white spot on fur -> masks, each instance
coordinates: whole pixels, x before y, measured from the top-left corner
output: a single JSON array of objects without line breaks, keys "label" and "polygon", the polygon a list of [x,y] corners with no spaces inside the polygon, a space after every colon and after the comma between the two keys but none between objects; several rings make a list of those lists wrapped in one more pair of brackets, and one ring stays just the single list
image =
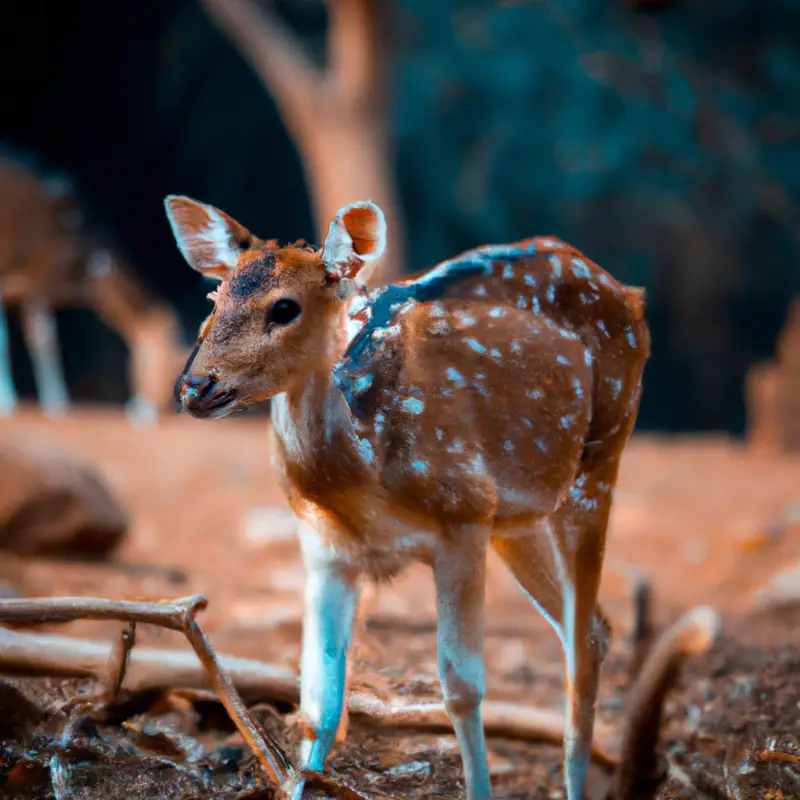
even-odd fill
[{"label": "white spot on fur", "polygon": [[476,318],[469,314],[460,310],[455,313],[456,318],[457,317],[464,327],[470,327],[476,323]]},{"label": "white spot on fur", "polygon": [[404,399],[402,405],[405,410],[414,415],[419,415],[424,410],[425,406],[424,402],[414,397]]},{"label": "white spot on fur", "polygon": [[557,255],[553,254],[549,256],[549,261],[551,265],[553,277],[557,279],[561,278],[562,272],[562,266],[560,258]]},{"label": "white spot on fur", "polygon": [[503,269],[502,276],[505,280],[512,279],[514,276],[514,269],[510,264],[506,264]]},{"label": "white spot on fur", "polygon": [[553,303],[555,300],[555,284],[550,284],[547,289],[546,295],[548,302]]},{"label": "white spot on fur", "polygon": [[577,258],[573,259],[572,266],[573,272],[576,277],[587,278],[591,278],[591,271],[587,264],[582,260]]},{"label": "white spot on fur", "polygon": [[465,385],[464,376],[456,369],[452,367],[448,367],[447,371],[447,376],[450,381],[455,382],[459,386]]},{"label": "white spot on fur", "polygon": [[374,462],[375,455],[374,450],[370,442],[366,439],[357,439],[357,446],[359,455],[365,462],[370,464]]},{"label": "white spot on fur", "polygon": [[488,349],[475,339],[471,337],[467,337],[464,341],[470,346],[470,348],[479,353],[486,353]]},{"label": "white spot on fur", "polygon": [[497,306],[499,307],[494,307],[488,312],[490,317],[498,318],[499,317],[505,316],[507,312],[504,308]]}]

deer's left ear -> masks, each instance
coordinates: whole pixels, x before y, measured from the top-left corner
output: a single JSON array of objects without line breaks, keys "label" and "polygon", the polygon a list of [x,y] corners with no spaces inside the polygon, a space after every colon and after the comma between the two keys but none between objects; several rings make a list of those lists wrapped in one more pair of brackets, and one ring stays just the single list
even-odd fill
[{"label": "deer's left ear", "polygon": [[384,253],[386,242],[386,225],[383,212],[376,204],[366,199],[346,206],[339,211],[330,226],[323,250],[323,256],[328,272],[340,278],[356,278],[365,282],[367,275],[366,263],[377,261]]}]

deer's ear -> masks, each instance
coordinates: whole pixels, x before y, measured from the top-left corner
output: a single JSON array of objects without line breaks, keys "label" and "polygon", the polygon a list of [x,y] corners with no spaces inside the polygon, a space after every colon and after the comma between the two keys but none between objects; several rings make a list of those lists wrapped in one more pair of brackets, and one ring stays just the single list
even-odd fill
[{"label": "deer's ear", "polygon": [[371,201],[363,200],[346,206],[339,211],[330,226],[323,250],[323,256],[328,272],[341,278],[355,278],[357,274],[360,280],[366,280],[364,265],[368,262],[374,262],[382,256],[386,243],[386,225],[384,215],[381,209]]},{"label": "deer's ear", "polygon": [[165,207],[168,219],[179,248],[189,265],[206,276],[222,280],[236,265],[240,254],[252,245],[253,237],[246,228],[226,214],[213,206],[182,196],[169,195],[165,200]]}]

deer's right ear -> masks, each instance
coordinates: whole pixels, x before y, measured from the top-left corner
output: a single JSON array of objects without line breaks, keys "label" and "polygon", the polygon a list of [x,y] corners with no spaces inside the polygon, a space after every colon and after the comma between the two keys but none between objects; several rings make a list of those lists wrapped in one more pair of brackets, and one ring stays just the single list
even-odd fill
[{"label": "deer's right ear", "polygon": [[207,277],[223,280],[235,266],[242,252],[251,246],[253,238],[246,228],[226,214],[213,206],[182,196],[169,195],[165,200],[165,207],[168,219],[180,251],[190,266]]}]

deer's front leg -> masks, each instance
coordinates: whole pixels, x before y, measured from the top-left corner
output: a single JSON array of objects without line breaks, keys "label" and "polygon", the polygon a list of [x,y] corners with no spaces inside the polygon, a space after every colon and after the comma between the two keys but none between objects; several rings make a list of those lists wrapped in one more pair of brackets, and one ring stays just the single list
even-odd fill
[{"label": "deer's front leg", "polygon": [[481,716],[481,703],[485,690],[485,674],[483,652],[483,628],[485,585],[486,539],[482,532],[471,526],[465,526],[452,532],[452,538],[438,556],[435,565],[438,623],[438,663],[446,708],[453,724],[461,752],[469,800],[486,800],[491,794],[484,733]]},{"label": "deer's front leg", "polygon": [[306,571],[305,604],[301,666],[301,714],[308,731],[301,752],[301,770],[322,771],[333,744],[342,715],[346,691],[346,662],[359,595],[359,574],[352,566],[332,557],[320,540],[317,533],[304,525],[301,531],[301,542]]}]

